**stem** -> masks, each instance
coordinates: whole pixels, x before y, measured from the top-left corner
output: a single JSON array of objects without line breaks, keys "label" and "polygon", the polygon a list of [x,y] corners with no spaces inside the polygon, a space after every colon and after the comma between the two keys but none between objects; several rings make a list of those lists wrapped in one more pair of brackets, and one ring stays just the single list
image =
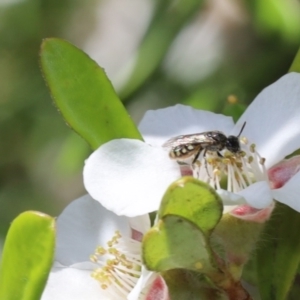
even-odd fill
[{"label": "stem", "polygon": [[[227,295],[229,300],[252,300],[252,298],[248,292],[242,285],[240,281],[240,277],[238,276],[233,276],[233,274],[237,275],[238,271],[241,269],[236,266],[237,268],[236,272],[231,273],[227,265],[227,268],[224,262],[224,261],[215,254],[215,258],[218,264],[219,270],[219,271],[209,276],[213,283]],[[232,265],[231,268],[233,268],[234,269]]]}]

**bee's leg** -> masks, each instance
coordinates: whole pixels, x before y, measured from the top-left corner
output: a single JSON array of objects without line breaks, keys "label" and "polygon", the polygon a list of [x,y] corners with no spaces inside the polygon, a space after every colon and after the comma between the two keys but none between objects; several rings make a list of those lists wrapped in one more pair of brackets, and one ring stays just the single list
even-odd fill
[{"label": "bee's leg", "polygon": [[199,157],[200,154],[202,150],[202,148],[200,148],[196,154],[192,162],[192,165],[194,165]]},{"label": "bee's leg", "polygon": [[205,162],[205,167],[207,174],[210,179],[212,179],[212,178],[209,173],[208,168],[207,160],[206,159],[206,154],[207,150],[206,148],[203,155]]},{"label": "bee's leg", "polygon": [[199,178],[200,174],[200,161],[198,165],[197,162],[197,161],[201,152],[203,149],[200,147],[194,158],[192,162],[192,169],[196,171],[197,173],[196,172],[196,177]]}]

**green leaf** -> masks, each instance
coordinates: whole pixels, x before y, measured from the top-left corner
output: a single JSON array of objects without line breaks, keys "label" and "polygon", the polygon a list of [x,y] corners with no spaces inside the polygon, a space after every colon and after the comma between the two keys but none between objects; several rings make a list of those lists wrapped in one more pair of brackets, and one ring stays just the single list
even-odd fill
[{"label": "green leaf", "polygon": [[82,51],[66,41],[54,38],[44,39],[41,48],[41,64],[43,73],[55,103],[65,119],[67,123],[95,149],[101,145],[113,139],[124,138],[142,139],[141,135],[121,102],[115,92],[103,69]]},{"label": "green leaf", "polygon": [[222,201],[216,192],[208,185],[192,177],[183,177],[172,184],[166,192],[162,200],[158,214],[160,219],[169,214],[180,216],[194,223],[204,234],[208,235],[218,223],[222,216],[223,206]]},{"label": "green leaf", "polygon": [[300,226],[300,214],[292,209],[282,204],[277,203],[271,219],[267,224],[263,233],[261,244],[258,244],[256,256],[258,284],[262,299],[267,300],[280,300],[287,299],[287,296],[297,271],[300,260],[300,241],[298,229]]},{"label": "green leaf", "polygon": [[167,283],[169,295],[171,300],[181,300],[185,299],[192,300],[228,300],[228,297],[218,289],[212,284],[201,274],[189,270],[179,269],[174,269],[162,273],[162,275],[166,283]]},{"label": "green leaf", "polygon": [[164,271],[172,269],[183,268],[200,272],[208,273],[215,272],[215,268],[210,249],[207,243],[206,236],[191,222],[180,217],[172,215],[168,215],[159,221],[157,225],[149,230],[144,237],[142,249],[144,262],[149,270]]},{"label": "green leaf", "polygon": [[247,4],[254,4],[255,11],[255,15],[252,17],[259,33],[262,34],[275,34],[281,39],[285,40],[285,46],[288,42],[293,43],[297,43],[299,40],[299,28],[300,24],[299,13],[299,5],[288,1],[267,0],[263,1],[257,1],[253,2],[251,1]]},{"label": "green leaf", "polygon": [[50,271],[54,255],[55,239],[55,219],[49,216],[38,212],[27,211],[19,215],[12,223],[5,241],[0,269],[0,299],[11,300],[36,300],[40,299]]},{"label": "green leaf", "polygon": [[300,73],[300,47],[299,49],[290,68],[289,71],[290,72],[295,72]]}]

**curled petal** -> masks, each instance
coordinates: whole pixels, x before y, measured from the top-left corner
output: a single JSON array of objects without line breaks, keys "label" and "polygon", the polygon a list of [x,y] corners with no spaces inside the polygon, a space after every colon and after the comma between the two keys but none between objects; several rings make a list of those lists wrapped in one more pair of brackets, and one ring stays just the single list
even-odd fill
[{"label": "curled petal", "polygon": [[242,135],[246,137],[257,146],[257,150],[266,160],[265,166],[269,168],[296,150],[300,148],[300,128],[299,124],[300,108],[300,74],[296,73],[289,73],[270,86],[266,88],[257,96],[239,120],[235,127],[235,134],[245,121],[247,122]]},{"label": "curled petal", "polygon": [[197,133],[201,133],[207,131],[218,130],[222,131],[226,134],[230,132],[234,125],[232,118],[227,116],[206,111],[194,109],[188,106],[178,104],[174,106],[156,110],[148,110],[139,125],[139,129],[143,136],[146,142],[152,145],[161,146],[169,139],[176,136]]},{"label": "curled petal", "polygon": [[270,217],[275,205],[274,206],[274,202],[272,202],[269,206],[263,209],[256,209],[250,206],[246,205],[242,205],[237,207],[230,211],[230,214],[235,217],[247,221],[249,221],[257,223],[263,223],[267,221]]},{"label": "curled petal", "polygon": [[147,297],[146,295],[146,300],[169,300],[169,297],[168,288],[162,276],[157,276],[153,282],[152,283],[148,292]]},{"label": "curled petal", "polygon": [[272,189],[276,189],[280,188],[297,173],[299,172],[300,168],[300,156],[294,156],[294,157],[282,161],[274,166],[268,170],[268,175]]},{"label": "curled petal", "polygon": [[227,206],[234,206],[233,210],[236,205],[243,205],[248,204],[253,208],[260,209],[268,207],[272,202],[273,200],[270,188],[267,182],[263,181],[255,183],[240,191],[241,192],[234,193],[224,190],[217,190],[217,192],[223,200],[223,203],[226,207],[226,212],[230,211]]},{"label": "curled petal", "polygon": [[108,240],[110,240],[116,230],[120,231],[126,236],[130,236],[131,232],[127,218],[117,216],[100,205],[100,203],[92,199],[89,195],[86,195],[70,203],[64,210],[57,220],[57,228],[56,251],[55,260],[66,266],[76,263],[88,261],[89,257],[95,250],[98,245],[105,245]]},{"label": "curled petal", "polygon": [[300,184],[300,172],[298,172],[288,181],[281,188],[272,190],[273,195],[276,200],[291,207],[292,208],[297,211],[300,212],[300,192],[299,188]]},{"label": "curled petal", "polygon": [[152,147],[143,142],[137,140],[123,139],[108,142],[93,152],[86,162],[83,173],[85,186],[90,195],[101,203],[105,207],[118,215],[125,215],[129,217],[133,217],[141,215],[157,210],[163,195],[168,186],[174,181],[180,177],[180,170],[176,162],[169,159],[168,153],[160,147]]},{"label": "curled petal", "polygon": [[268,182],[264,181],[259,181],[249,186],[245,189],[241,190],[238,194],[246,199],[246,201],[250,206],[254,208],[261,209],[265,208],[271,205],[273,201],[273,199],[271,191]]},{"label": "curled petal", "polygon": [[127,297],[127,300],[134,300],[139,299],[139,296],[141,293],[145,288],[148,285],[154,280],[157,275],[153,272],[149,271],[143,266],[142,265],[142,270],[141,275],[137,282],[135,286],[131,291]]}]

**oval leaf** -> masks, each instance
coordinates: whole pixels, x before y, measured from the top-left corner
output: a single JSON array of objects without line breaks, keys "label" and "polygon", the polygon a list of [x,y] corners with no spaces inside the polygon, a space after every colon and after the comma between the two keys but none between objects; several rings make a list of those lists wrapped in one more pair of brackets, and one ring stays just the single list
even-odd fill
[{"label": "oval leaf", "polygon": [[182,268],[197,271],[203,273],[210,273],[215,271],[213,259],[210,249],[207,243],[206,237],[193,223],[178,216],[168,215],[158,222],[158,224],[147,232],[143,239],[143,244],[142,248],[143,254],[143,259],[145,264],[149,270],[164,271],[173,269]]},{"label": "oval leaf", "polygon": [[211,231],[218,223],[222,216],[223,206],[222,201],[217,193],[208,185],[192,177],[183,177],[172,184],[168,189],[163,197],[159,211],[159,217],[160,219],[168,214],[180,216],[194,223],[205,234],[209,234]]},{"label": "oval leaf", "polygon": [[69,125],[90,144],[93,149],[97,148],[101,145],[113,139],[122,138],[127,138],[142,139],[141,135],[121,102],[115,92],[103,69],[82,51],[66,41],[53,38],[43,40],[41,48],[41,65],[44,76],[56,105]]},{"label": "oval leaf", "polygon": [[36,300],[40,299],[50,271],[54,255],[55,239],[55,222],[53,217],[37,212],[28,211],[21,214],[14,220],[10,228],[5,242],[0,269],[0,299],[11,300]]}]

